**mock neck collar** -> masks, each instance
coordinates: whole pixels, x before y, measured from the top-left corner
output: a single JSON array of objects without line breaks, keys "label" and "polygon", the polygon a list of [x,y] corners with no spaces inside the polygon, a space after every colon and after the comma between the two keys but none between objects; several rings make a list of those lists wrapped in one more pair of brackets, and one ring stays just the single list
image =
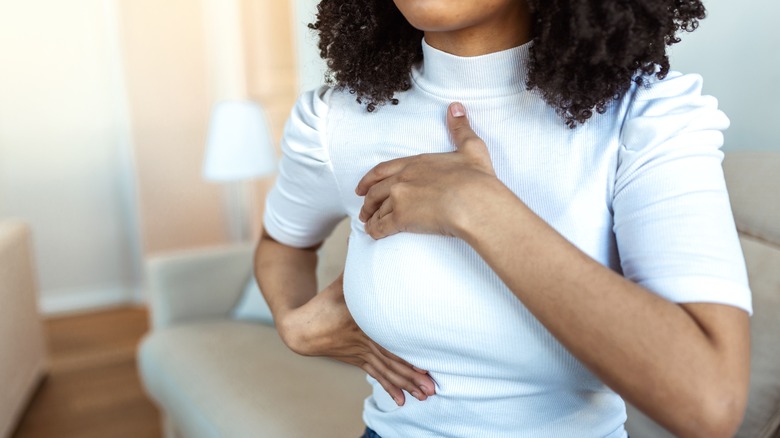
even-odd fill
[{"label": "mock neck collar", "polygon": [[531,42],[509,49],[484,55],[469,57],[463,57],[450,54],[432,47],[422,39],[423,62],[412,70],[412,77],[416,85],[423,90],[440,97],[462,99],[477,99],[497,97],[520,93],[526,90],[527,67]]}]

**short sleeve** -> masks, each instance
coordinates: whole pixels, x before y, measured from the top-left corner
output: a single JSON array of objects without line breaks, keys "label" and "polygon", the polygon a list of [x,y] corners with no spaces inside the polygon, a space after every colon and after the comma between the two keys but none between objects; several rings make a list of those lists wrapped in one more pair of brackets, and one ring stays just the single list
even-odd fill
[{"label": "short sleeve", "polygon": [[331,92],[327,87],[303,93],[297,102],[286,125],[281,144],[282,156],[280,161],[278,178],[266,199],[264,218],[264,226],[269,235],[280,243],[293,247],[302,248],[313,246],[323,241],[346,214],[342,201],[327,149],[325,130],[328,107],[327,100]]},{"label": "short sleeve", "polygon": [[729,126],[729,119],[717,107],[717,99],[701,94],[702,80],[700,76],[673,73],[663,80],[655,80],[648,85],[637,87],[621,132],[613,200],[614,230],[624,276],[673,302],[705,302],[731,305],[753,312],[745,264],[732,214],[722,168],[723,131]]}]

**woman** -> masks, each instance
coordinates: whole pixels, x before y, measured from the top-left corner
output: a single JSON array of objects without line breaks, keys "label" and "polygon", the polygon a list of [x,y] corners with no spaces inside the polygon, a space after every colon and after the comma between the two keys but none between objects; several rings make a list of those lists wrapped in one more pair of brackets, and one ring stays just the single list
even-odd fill
[{"label": "woman", "polygon": [[[285,344],[300,354],[328,356],[364,368],[375,391],[365,402],[366,436],[545,436],[626,437],[624,398],[679,436],[731,436],[740,424],[747,398],[750,295],[720,166],[722,133],[729,123],[713,98],[701,95],[701,77],[671,73],[665,51],[679,29],[693,30],[705,12],[699,1],[602,1],[444,0],[346,1],[322,0],[316,24],[323,57],[327,59],[334,85],[302,95],[285,131],[279,179],[267,200],[264,232],[256,256],[256,274]],[[316,295],[316,247],[345,215],[351,218],[352,230],[344,276]]]}]

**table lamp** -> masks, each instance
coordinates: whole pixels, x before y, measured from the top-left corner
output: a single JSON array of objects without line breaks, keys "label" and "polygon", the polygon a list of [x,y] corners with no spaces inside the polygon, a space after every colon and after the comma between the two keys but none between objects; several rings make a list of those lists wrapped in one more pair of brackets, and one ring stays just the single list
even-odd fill
[{"label": "table lamp", "polygon": [[203,177],[208,180],[225,183],[226,207],[229,218],[230,234],[234,241],[245,241],[250,237],[247,205],[252,200],[248,199],[246,181],[272,174],[276,167],[276,156],[267,121],[262,108],[253,101],[220,101],[214,105],[210,120],[203,169]]}]

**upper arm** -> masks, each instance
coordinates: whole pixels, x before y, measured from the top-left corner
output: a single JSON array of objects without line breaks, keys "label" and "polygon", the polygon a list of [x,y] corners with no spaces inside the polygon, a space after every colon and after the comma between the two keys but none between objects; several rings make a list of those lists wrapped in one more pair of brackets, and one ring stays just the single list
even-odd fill
[{"label": "upper arm", "polygon": [[333,229],[346,214],[340,194],[338,183],[334,174],[327,148],[325,131],[328,108],[326,103],[327,93],[320,90],[313,90],[302,95],[296,104],[287,123],[281,146],[283,154],[279,164],[279,175],[266,200],[264,216],[264,226],[269,236],[279,243],[297,248],[308,248],[318,245]]},{"label": "upper arm", "polygon": [[728,119],[717,107],[717,101],[710,96],[701,96],[701,78],[695,75],[672,76],[639,91],[622,131],[613,202],[614,229],[624,276],[671,301],[682,303],[717,303],[740,308],[748,312],[752,310],[746,270],[731,210],[721,164],[723,155],[720,149],[723,143],[722,130],[728,127]]}]

